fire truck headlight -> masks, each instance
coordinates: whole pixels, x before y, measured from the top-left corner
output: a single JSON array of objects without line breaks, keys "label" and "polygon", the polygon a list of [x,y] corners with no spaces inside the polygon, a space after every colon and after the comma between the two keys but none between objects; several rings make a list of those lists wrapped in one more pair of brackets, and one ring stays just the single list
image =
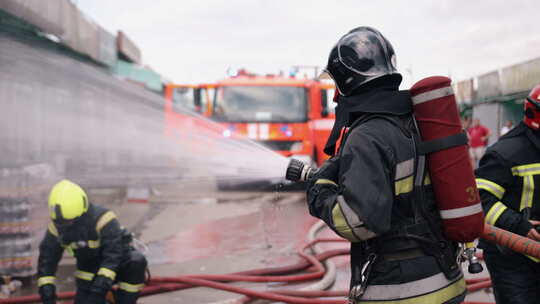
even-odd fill
[{"label": "fire truck headlight", "polygon": [[290,151],[293,152],[295,152],[302,151],[304,147],[302,142],[295,142],[295,143],[291,145]]},{"label": "fire truck headlight", "polygon": [[227,130],[229,129],[225,130],[224,130],[222,134],[223,134],[224,137],[230,137],[231,135],[231,130]]}]

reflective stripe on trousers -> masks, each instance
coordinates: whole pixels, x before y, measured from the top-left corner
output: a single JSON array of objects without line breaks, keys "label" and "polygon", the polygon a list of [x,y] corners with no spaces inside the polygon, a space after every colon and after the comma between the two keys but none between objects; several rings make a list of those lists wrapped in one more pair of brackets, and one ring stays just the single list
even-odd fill
[{"label": "reflective stripe on trousers", "polygon": [[95,275],[92,273],[80,270],[76,270],[74,274],[75,277],[82,280],[88,281],[92,281]]},{"label": "reflective stripe on trousers", "polygon": [[140,292],[140,290],[142,290],[144,286],[144,284],[133,284],[125,282],[119,282],[118,284],[118,288],[127,292],[134,293]]},{"label": "reflective stripe on trousers", "polygon": [[40,287],[44,285],[51,284],[55,285],[56,277],[54,276],[42,276],[37,280],[37,284],[39,288]]},{"label": "reflective stripe on trousers", "polygon": [[401,284],[389,285],[371,285],[367,287],[366,291],[361,300],[356,302],[356,304],[371,303],[378,303],[382,302],[386,303],[405,304],[432,304],[443,303],[452,299],[466,292],[466,284],[462,275],[452,281],[447,280],[443,273],[439,273],[430,277],[415,281]]}]

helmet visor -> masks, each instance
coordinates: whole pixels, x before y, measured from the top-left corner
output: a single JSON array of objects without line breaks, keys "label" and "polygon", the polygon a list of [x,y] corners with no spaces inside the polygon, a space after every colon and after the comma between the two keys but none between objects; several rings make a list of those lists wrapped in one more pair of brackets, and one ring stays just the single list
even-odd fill
[{"label": "helmet visor", "polygon": [[54,223],[59,229],[64,230],[70,227],[76,222],[77,218],[71,219],[67,219],[63,217],[61,210],[59,205],[56,205],[54,209],[55,214]]}]

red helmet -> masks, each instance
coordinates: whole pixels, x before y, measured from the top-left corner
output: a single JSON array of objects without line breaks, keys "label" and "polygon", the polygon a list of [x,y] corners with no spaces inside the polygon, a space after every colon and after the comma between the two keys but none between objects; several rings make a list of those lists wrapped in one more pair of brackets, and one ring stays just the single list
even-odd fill
[{"label": "red helmet", "polygon": [[525,112],[524,119],[524,123],[530,128],[536,131],[540,129],[540,84],[531,90],[529,95],[526,99],[524,108]]}]

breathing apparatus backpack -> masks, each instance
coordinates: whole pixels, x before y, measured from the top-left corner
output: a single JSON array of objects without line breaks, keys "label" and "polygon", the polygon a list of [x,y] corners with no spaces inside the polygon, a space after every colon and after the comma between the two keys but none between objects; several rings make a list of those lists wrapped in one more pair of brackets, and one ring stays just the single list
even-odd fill
[{"label": "breathing apparatus backpack", "polygon": [[450,78],[439,76],[435,76],[423,79],[414,84],[410,90],[413,104],[413,114],[417,123],[420,137],[417,141],[417,148],[420,161],[425,158],[432,185],[434,190],[437,205],[441,216],[444,235],[450,240],[464,243],[471,242],[480,236],[484,228],[484,216],[472,166],[469,156],[468,147],[468,138],[462,127]]},{"label": "breathing apparatus backpack", "polygon": [[[472,167],[468,151],[468,139],[462,128],[450,79],[446,77],[429,77],[416,83],[410,90],[413,106],[413,127],[408,129],[397,119],[379,114],[369,114],[355,121],[342,136],[340,146],[344,144],[352,129],[372,119],[384,119],[394,124],[404,132],[412,132],[415,151],[414,196],[413,212],[415,217],[415,224],[382,235],[373,240],[368,240],[367,244],[374,252],[384,250],[384,243],[393,243],[392,247],[398,250],[397,240],[411,240],[423,249],[425,254],[435,257],[447,279],[455,279],[461,272],[456,260],[458,249],[457,242],[468,243],[479,237],[484,227],[484,217]],[[440,219],[426,210],[427,201],[424,181],[428,172],[431,182]],[[406,231],[417,231],[412,233]]]}]

